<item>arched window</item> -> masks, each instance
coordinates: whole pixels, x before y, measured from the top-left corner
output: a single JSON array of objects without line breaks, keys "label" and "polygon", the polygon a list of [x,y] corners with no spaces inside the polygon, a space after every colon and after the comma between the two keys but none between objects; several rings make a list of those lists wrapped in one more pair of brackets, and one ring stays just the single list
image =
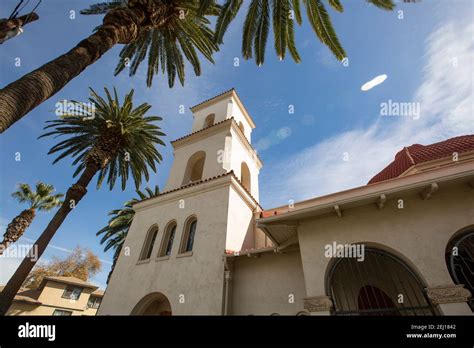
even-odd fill
[{"label": "arched window", "polygon": [[175,221],[174,221],[170,223],[169,222],[165,230],[165,234],[164,234],[162,242],[158,256],[161,257],[165,256],[169,256],[171,253],[173,243],[177,225]]},{"label": "arched window", "polygon": [[153,226],[148,232],[145,239],[144,245],[143,245],[139,260],[148,260],[151,256],[153,248],[157,235],[158,231],[158,227],[157,226]]},{"label": "arched window", "polygon": [[238,124],[239,129],[244,133],[245,136],[245,129],[243,123],[240,121]]},{"label": "arched window", "polygon": [[197,219],[194,217],[190,218],[189,218],[185,225],[185,228],[181,244],[180,253],[192,252],[193,248],[194,240],[196,232],[197,224]]},{"label": "arched window", "polygon": [[203,128],[205,128],[209,127],[213,125],[215,120],[215,114],[211,114],[207,116],[204,122]]},{"label": "arched window", "polygon": [[188,161],[184,176],[182,186],[192,182],[198,181],[202,179],[203,172],[205,160],[206,155],[204,151],[198,151],[190,157]]},{"label": "arched window", "polygon": [[246,163],[242,161],[241,166],[241,181],[242,185],[246,188],[248,192],[251,192],[251,178],[250,171]]},{"label": "arched window", "polygon": [[[465,288],[474,294],[474,227],[465,230],[459,234],[448,243],[446,250],[446,261],[448,269],[452,279],[455,284],[463,284]],[[474,298],[471,296],[468,303],[472,311],[474,311]]]}]

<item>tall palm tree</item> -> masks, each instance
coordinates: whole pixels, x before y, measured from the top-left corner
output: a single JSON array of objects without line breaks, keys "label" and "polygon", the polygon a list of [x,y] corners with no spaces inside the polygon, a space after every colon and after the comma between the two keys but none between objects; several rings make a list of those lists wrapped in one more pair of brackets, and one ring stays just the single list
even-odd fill
[{"label": "tall palm tree", "polygon": [[34,192],[29,185],[25,183],[18,184],[18,190],[11,194],[19,203],[27,203],[30,208],[23,210],[18,216],[17,215],[7,227],[6,231],[3,236],[3,240],[0,244],[0,255],[2,255],[5,249],[12,243],[16,242],[21,237],[32,222],[36,215],[36,211],[49,211],[56,207],[60,206],[62,203],[61,198],[65,195],[61,194],[53,194],[54,190],[54,186],[40,182],[36,183],[36,189]]},{"label": "tall palm tree", "polygon": [[112,217],[109,219],[108,224],[96,233],[96,236],[103,235],[100,241],[101,245],[105,243],[104,253],[110,249],[114,249],[113,262],[112,266],[107,278],[107,284],[114,269],[130,227],[135,213],[132,205],[144,199],[151,198],[159,195],[159,189],[157,185],[153,190],[147,186],[144,193],[140,190],[135,190],[139,198],[134,198],[124,203],[123,208],[110,211],[108,215]]},{"label": "tall palm tree", "polygon": [[[120,1],[114,1],[115,6],[105,14],[102,25],[98,27],[92,35],[78,43],[73,49],[48,63],[16,80],[0,90],[0,134],[34,108],[54,95],[89,66],[95,62],[106,52],[117,44],[132,44],[127,52],[122,51],[122,55],[131,60],[131,70],[136,70],[148,53],[148,84],[151,85],[151,77],[159,72],[159,64],[163,73],[168,73],[168,81],[171,87],[177,74],[182,84],[184,80],[185,57],[191,64],[196,74],[200,74],[198,51],[212,63],[212,55],[218,48],[213,39],[213,31],[209,28],[210,22],[206,16],[216,16],[220,8],[213,2],[202,12],[199,0],[128,0],[125,7]],[[127,61],[123,58],[125,66]]]},{"label": "tall palm tree", "polygon": [[[247,12],[243,27],[242,54],[245,59],[251,59],[254,55],[257,66],[263,65],[270,24],[273,25],[274,45],[277,56],[282,60],[285,58],[287,49],[295,62],[299,63],[301,59],[295,45],[294,32],[294,20],[301,26],[302,22],[301,5],[303,5],[308,19],[316,35],[321,42],[328,47],[338,60],[345,58],[346,54],[339,40],[326,7],[324,0],[269,0],[249,0]],[[244,1],[240,0],[225,0],[216,23],[215,38],[216,43],[222,44],[225,33],[229,25],[238,13]],[[393,10],[395,5],[393,0],[365,0],[369,3],[374,5],[383,10]],[[327,0],[328,4],[336,11],[343,12],[344,8],[340,0]],[[416,0],[402,0],[406,2],[416,2]]]},{"label": "tall palm tree", "polygon": [[69,156],[74,158],[73,165],[77,166],[74,177],[80,174],[78,181],[71,186],[66,193],[65,200],[35,244],[37,248],[37,258],[33,259],[29,257],[25,258],[0,294],[0,315],[4,315],[10,306],[15,295],[38,259],[43,253],[51,239],[71,211],[87,193],[87,187],[97,173],[97,189],[107,177],[108,187],[112,190],[117,180],[121,179],[121,186],[124,190],[130,174],[137,188],[141,185],[143,175],[147,181],[149,177],[149,166],[155,173],[157,165],[163,158],[154,145],[165,145],[161,138],[164,134],[156,124],[162,118],[154,116],[145,116],[152,106],[146,103],[133,107],[133,90],[126,94],[122,105],[114,87],[114,98],[105,87],[106,100],[91,89],[90,102],[96,105],[95,114],[91,117],[68,115],[62,118],[50,121],[45,128],[49,131],[41,136],[68,136],[50,149],[49,154],[60,153],[53,163]]}]

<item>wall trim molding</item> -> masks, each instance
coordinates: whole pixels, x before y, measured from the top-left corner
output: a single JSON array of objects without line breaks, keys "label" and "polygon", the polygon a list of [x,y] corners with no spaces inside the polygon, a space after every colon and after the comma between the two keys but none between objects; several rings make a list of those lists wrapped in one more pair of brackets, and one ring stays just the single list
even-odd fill
[{"label": "wall trim molding", "polygon": [[333,307],[333,304],[332,300],[329,296],[323,295],[322,296],[318,296],[308,297],[303,299],[304,303],[304,309],[309,310],[307,311],[311,312],[330,311]]},{"label": "wall trim molding", "polygon": [[434,305],[449,303],[458,303],[467,302],[471,295],[470,291],[467,289],[465,289],[463,284],[453,285],[445,285],[432,287],[426,289],[427,295],[428,297]]}]

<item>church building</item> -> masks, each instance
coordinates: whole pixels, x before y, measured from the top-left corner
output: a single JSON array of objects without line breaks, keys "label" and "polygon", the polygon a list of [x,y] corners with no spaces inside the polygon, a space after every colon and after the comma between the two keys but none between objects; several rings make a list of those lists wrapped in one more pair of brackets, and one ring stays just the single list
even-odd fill
[{"label": "church building", "polygon": [[174,158],[166,187],[160,195],[134,204],[135,216],[100,306],[97,315],[453,315],[473,315],[474,305],[471,296],[474,285],[474,135],[461,136],[430,145],[415,144],[401,149],[390,164],[363,186],[271,209],[263,209],[259,203],[259,173],[263,164],[252,145],[251,138],[255,124],[235,90],[231,89],[191,108],[194,118],[191,133],[172,142]]}]

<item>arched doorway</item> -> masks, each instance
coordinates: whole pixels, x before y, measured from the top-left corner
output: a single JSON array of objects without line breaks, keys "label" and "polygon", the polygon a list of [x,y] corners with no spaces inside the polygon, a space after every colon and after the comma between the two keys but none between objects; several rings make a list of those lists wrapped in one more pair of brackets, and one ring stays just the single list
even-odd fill
[{"label": "arched doorway", "polygon": [[389,253],[375,248],[365,248],[364,260],[359,262],[357,258],[337,258],[328,272],[328,292],[333,301],[334,306],[332,315],[431,315],[435,314],[434,310],[426,296],[423,283],[404,261]]},{"label": "arched doorway", "polygon": [[466,289],[470,291],[472,295],[468,301],[468,303],[472,311],[474,311],[474,231],[474,227],[471,227],[460,232],[455,237],[451,239],[447,246],[445,256],[448,269],[452,279],[455,284],[463,284]]},{"label": "arched doorway", "polygon": [[134,308],[131,313],[131,315],[140,315],[171,316],[172,312],[170,303],[167,297],[163,293],[155,292],[147,295],[140,300]]}]

